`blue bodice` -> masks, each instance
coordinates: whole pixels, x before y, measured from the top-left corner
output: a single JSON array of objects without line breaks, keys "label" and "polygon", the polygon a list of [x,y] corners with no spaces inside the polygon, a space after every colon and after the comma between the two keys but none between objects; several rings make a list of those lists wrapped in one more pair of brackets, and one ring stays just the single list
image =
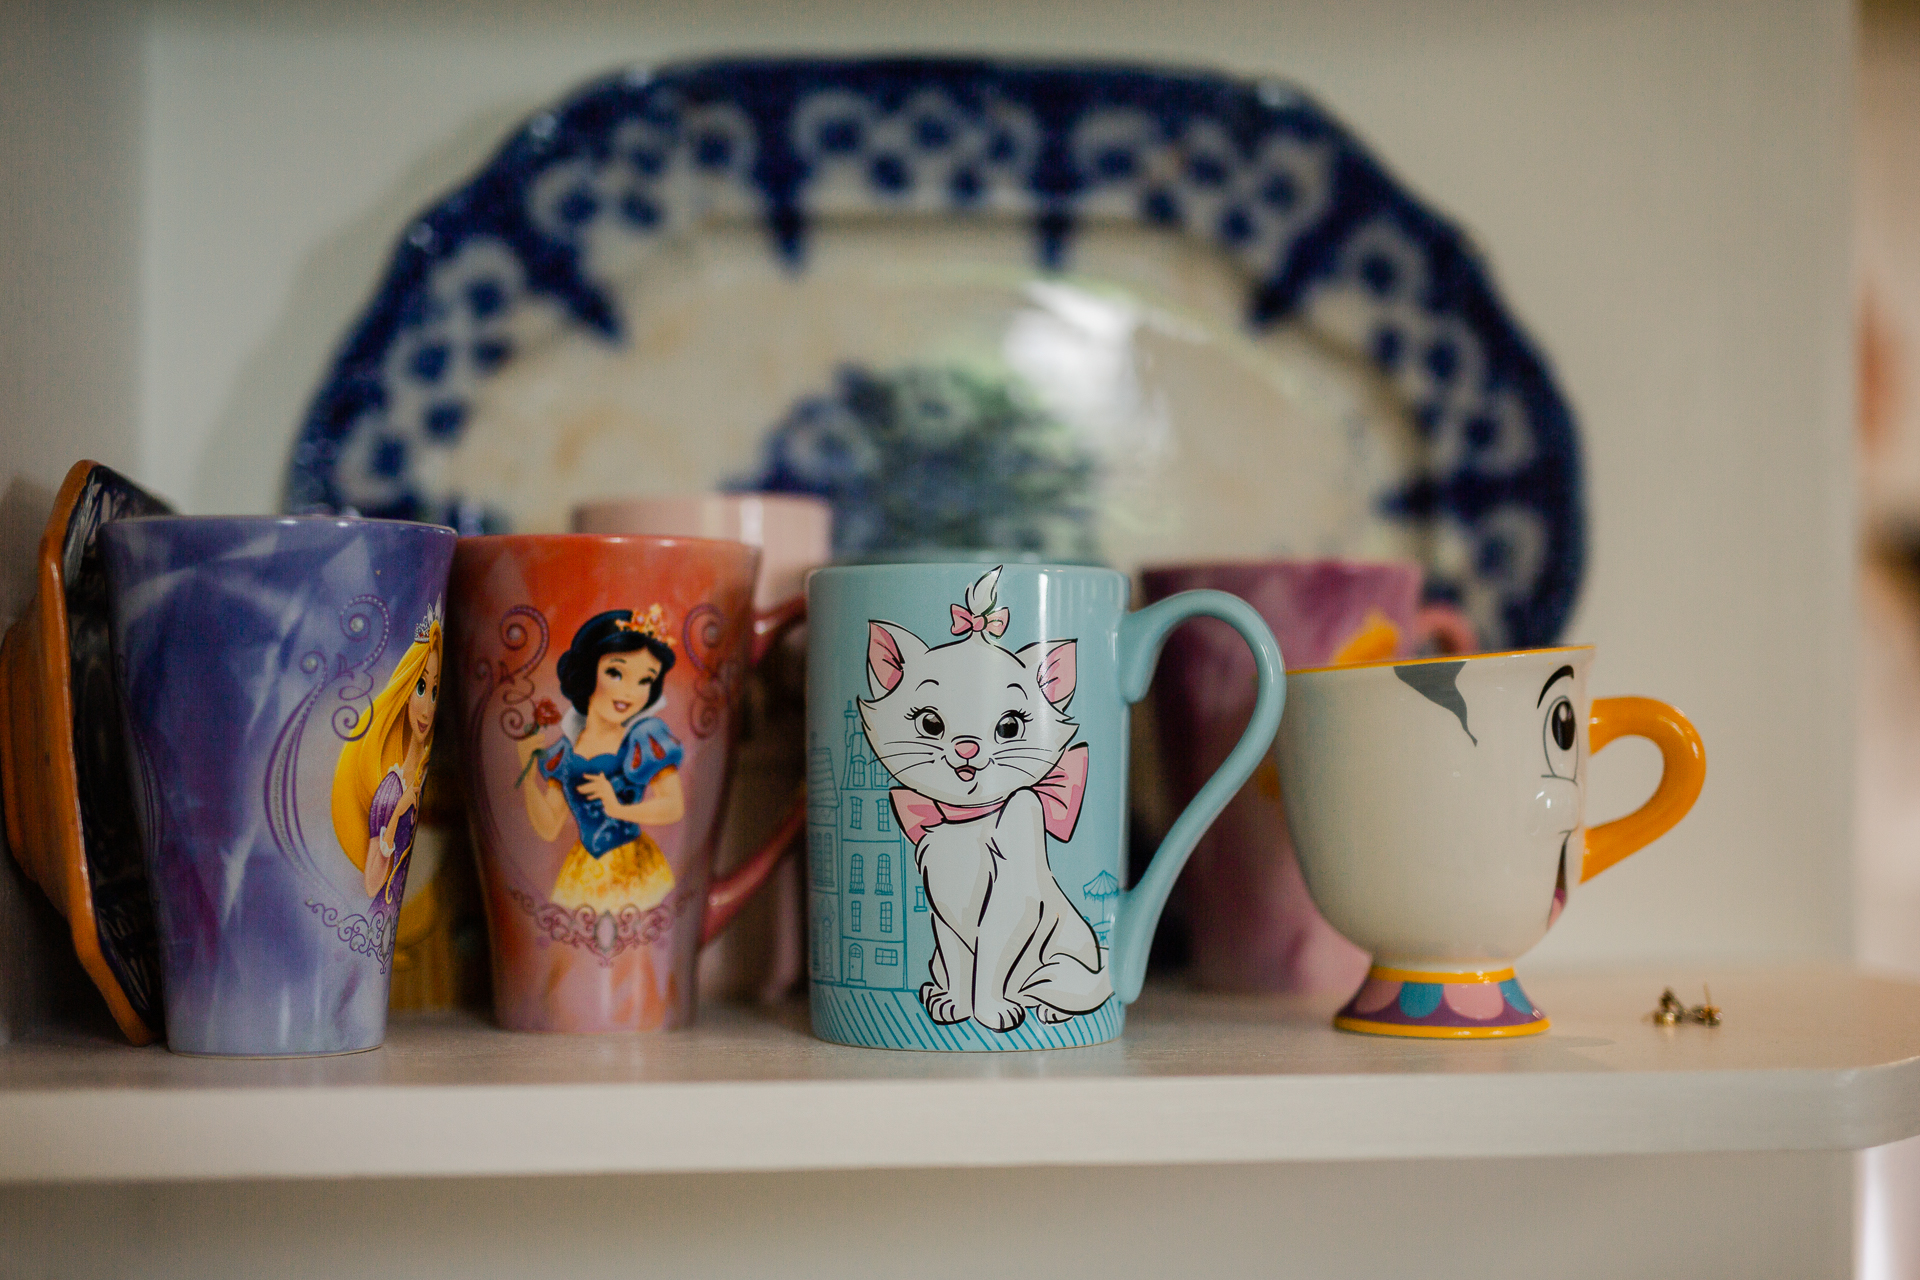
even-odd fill
[{"label": "blue bodice", "polygon": [[636,720],[628,729],[618,751],[584,758],[575,751],[571,740],[564,738],[541,754],[538,765],[542,776],[559,784],[576,823],[582,845],[595,859],[639,837],[639,825],[609,816],[601,803],[577,790],[583,778],[597,773],[610,779],[621,804],[634,804],[644,795],[648,785],[664,769],[680,766],[685,750],[660,718],[648,716]]}]

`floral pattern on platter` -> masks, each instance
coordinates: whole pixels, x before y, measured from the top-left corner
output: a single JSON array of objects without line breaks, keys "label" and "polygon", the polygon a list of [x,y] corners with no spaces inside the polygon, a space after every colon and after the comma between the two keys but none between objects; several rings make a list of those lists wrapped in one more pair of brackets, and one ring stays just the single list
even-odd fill
[{"label": "floral pattern on platter", "polygon": [[[623,342],[623,318],[609,283],[690,229],[715,219],[758,221],[779,260],[803,271],[810,227],[821,218],[907,214],[1022,219],[1031,225],[1035,260],[1044,270],[1070,269],[1077,230],[1104,220],[1159,228],[1210,244],[1245,271],[1247,321],[1257,329],[1296,319],[1371,365],[1406,403],[1426,456],[1406,482],[1374,497],[1381,512],[1427,537],[1429,595],[1459,603],[1496,647],[1550,643],[1572,610],[1586,557],[1581,468],[1573,419],[1542,360],[1504,311],[1468,237],[1417,202],[1325,111],[1287,85],[1149,68],[895,59],[723,61],[627,71],[591,84],[528,121],[473,180],[408,226],[374,302],[346,339],[295,443],[285,499],[290,509],[339,508],[448,521],[470,533],[504,526],[485,494],[454,492],[434,459],[459,445],[478,387],[516,353],[569,328]],[[873,514],[854,503],[844,511],[857,532]],[[793,436],[804,403],[773,434]]]},{"label": "floral pattern on platter", "polygon": [[761,469],[738,486],[749,491],[806,493],[826,498],[835,506],[834,551],[841,556],[934,546],[969,548],[993,547],[1042,553],[1055,560],[1082,562],[1097,560],[1091,492],[1095,459],[1015,381],[953,368],[909,367],[885,375],[849,365],[841,370],[833,393],[801,401],[767,438]]}]

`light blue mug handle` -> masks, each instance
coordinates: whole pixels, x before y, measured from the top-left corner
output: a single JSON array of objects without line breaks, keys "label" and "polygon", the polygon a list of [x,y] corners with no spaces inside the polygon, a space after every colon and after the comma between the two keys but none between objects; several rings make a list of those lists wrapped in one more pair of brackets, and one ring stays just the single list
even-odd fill
[{"label": "light blue mug handle", "polygon": [[1285,701],[1284,663],[1279,645],[1261,616],[1243,600],[1219,590],[1184,591],[1126,616],[1120,626],[1117,649],[1120,694],[1129,705],[1145,696],[1167,635],[1178,624],[1195,617],[1212,617],[1228,623],[1248,643],[1256,664],[1258,686],[1252,718],[1238,743],[1169,829],[1138,884],[1120,895],[1110,959],[1115,991],[1123,1003],[1132,1003],[1141,992],[1152,934],[1177,878],[1201,836],[1265,758],[1278,730]]}]

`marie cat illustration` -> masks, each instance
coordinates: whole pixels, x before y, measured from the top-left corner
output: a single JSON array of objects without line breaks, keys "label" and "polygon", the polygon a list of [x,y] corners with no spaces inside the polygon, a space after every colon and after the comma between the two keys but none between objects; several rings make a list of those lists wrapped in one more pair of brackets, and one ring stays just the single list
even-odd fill
[{"label": "marie cat illustration", "polygon": [[1032,1012],[1040,1022],[1060,1023],[1098,1008],[1113,994],[1106,958],[1092,927],[1061,890],[1048,861],[1048,838],[1071,841],[1088,773],[1088,746],[1072,742],[1079,725],[1067,715],[1076,682],[1075,640],[1044,640],[1015,651],[996,642],[1008,629],[1008,609],[997,606],[998,566],[977,580],[951,609],[953,641],[931,647],[897,624],[870,619],[867,664],[870,699],[859,702],[862,726],[876,757],[900,784],[890,795],[900,829],[912,843],[934,922],[935,948],[921,999],[934,1022],[953,1025],[970,1019],[995,1032],[1011,1032]]}]

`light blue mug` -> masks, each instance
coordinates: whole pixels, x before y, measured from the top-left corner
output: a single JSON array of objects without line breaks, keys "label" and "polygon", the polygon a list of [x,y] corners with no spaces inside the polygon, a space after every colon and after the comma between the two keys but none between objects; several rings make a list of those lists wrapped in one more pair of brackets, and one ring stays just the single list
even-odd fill
[{"label": "light blue mug", "polygon": [[[808,761],[809,972],[814,1029],[825,1040],[866,1047],[920,1050],[1007,1050],[1084,1046],[1116,1038],[1143,982],[1149,942],[1174,880],[1203,832],[1263,759],[1277,731],[1284,699],[1283,661],[1271,632],[1252,607],[1220,591],[1188,591],[1129,614],[1129,579],[1112,569],[977,561],[849,566],[819,570],[809,580]],[[1180,622],[1202,614],[1228,622],[1254,654],[1258,687],[1253,716],[1239,743],[1173,825],[1137,887],[1125,889],[1128,707],[1144,696],[1165,637]]]}]

